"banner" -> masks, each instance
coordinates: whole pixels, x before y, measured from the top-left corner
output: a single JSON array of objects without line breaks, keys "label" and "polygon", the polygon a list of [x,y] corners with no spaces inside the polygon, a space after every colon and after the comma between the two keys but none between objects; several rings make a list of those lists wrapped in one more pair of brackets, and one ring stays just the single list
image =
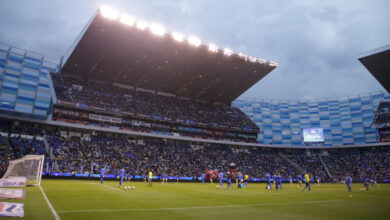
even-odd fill
[{"label": "banner", "polygon": [[0,180],[0,187],[25,187],[26,185],[26,177],[13,177],[15,178],[1,179]]},{"label": "banner", "polygon": [[120,123],[118,124],[122,123],[122,119],[120,118],[118,118],[106,116],[94,114],[89,114],[89,119],[94,120],[107,122],[116,123]]},{"label": "banner", "polygon": [[12,203],[0,202],[0,216],[11,217],[24,217],[24,204],[22,203]]},{"label": "banner", "polygon": [[22,189],[14,189],[0,188],[0,199],[21,199],[25,198],[25,191]]}]

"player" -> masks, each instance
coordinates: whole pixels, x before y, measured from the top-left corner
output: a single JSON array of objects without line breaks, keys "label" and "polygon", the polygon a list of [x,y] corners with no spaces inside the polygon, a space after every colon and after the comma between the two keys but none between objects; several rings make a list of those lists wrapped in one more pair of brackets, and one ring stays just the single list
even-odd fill
[{"label": "player", "polygon": [[232,176],[228,171],[227,174],[227,188],[230,189],[231,189],[232,181]]},{"label": "player", "polygon": [[290,174],[289,179],[290,184],[292,184],[293,180],[291,175]]},{"label": "player", "polygon": [[205,182],[205,176],[207,176],[203,173],[201,174],[202,184],[206,183]]},{"label": "player", "polygon": [[153,175],[151,171],[149,171],[148,176],[148,185],[149,187],[152,186],[152,179]]},{"label": "player", "polygon": [[248,184],[249,179],[249,175],[245,174],[244,177],[244,187],[246,188]]},{"label": "player", "polygon": [[179,183],[179,176],[177,174],[176,179],[176,183]]},{"label": "player", "polygon": [[220,172],[219,175],[220,186],[222,189],[223,185],[223,179],[224,175],[223,172]]},{"label": "player", "polygon": [[275,175],[275,182],[276,184],[275,189],[278,190],[279,190],[279,186],[281,191],[282,189],[282,178],[280,174],[279,173]]},{"label": "player", "polygon": [[305,186],[302,190],[302,193],[307,187],[309,190],[309,192],[311,192],[310,179],[308,172],[307,171],[304,177],[306,186],[305,184]]},{"label": "player", "polygon": [[119,185],[120,189],[123,183],[123,181],[125,174],[125,169],[123,168],[121,168],[118,173],[119,181]]},{"label": "player", "polygon": [[298,184],[298,188],[301,189],[302,187],[302,176],[300,175],[297,176]]},{"label": "player", "polygon": [[369,190],[369,178],[367,177],[365,178],[364,179],[364,186],[368,192]]},{"label": "player", "polygon": [[348,174],[347,177],[345,179],[345,184],[346,184],[348,188],[348,192],[351,192],[351,187],[352,179]]},{"label": "player", "polygon": [[271,176],[268,172],[265,177],[266,185],[266,189],[272,190],[270,189],[272,189],[271,182]]},{"label": "player", "polygon": [[242,184],[243,182],[243,174],[242,176],[241,171],[237,176],[237,186],[238,188],[238,184]]},{"label": "player", "polygon": [[104,182],[104,179],[103,179],[105,175],[106,170],[105,169],[103,165],[100,171],[100,176],[101,184],[105,183]]},{"label": "player", "polygon": [[316,178],[317,184],[320,185],[320,178],[317,174]]}]

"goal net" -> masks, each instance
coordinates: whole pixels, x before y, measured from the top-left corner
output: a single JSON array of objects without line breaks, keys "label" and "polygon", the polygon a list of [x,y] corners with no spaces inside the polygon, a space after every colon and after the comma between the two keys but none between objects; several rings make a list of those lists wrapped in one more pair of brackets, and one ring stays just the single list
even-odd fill
[{"label": "goal net", "polygon": [[16,177],[26,177],[26,185],[40,185],[44,160],[44,155],[27,155],[22,158],[10,161],[7,170],[2,179],[6,179]]}]

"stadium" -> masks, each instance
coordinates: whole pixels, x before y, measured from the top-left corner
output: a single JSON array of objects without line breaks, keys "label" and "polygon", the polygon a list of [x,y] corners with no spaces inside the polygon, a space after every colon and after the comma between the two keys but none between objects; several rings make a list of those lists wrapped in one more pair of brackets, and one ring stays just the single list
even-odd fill
[{"label": "stadium", "polygon": [[388,208],[390,200],[390,128],[389,47],[379,48],[358,58],[361,63],[383,86],[387,92],[375,92],[340,98],[287,101],[283,100],[253,100],[239,97],[280,65],[274,61],[234,52],[228,48],[222,49],[213,44],[205,45],[196,37],[183,35],[177,32],[169,33],[160,25],[146,23],[106,7],[100,7],[59,62],[49,62],[43,55],[0,43],[0,178],[0,216],[10,217],[17,216],[29,219],[164,219],[243,219],[276,218],[301,219],[383,219],[390,215]]}]

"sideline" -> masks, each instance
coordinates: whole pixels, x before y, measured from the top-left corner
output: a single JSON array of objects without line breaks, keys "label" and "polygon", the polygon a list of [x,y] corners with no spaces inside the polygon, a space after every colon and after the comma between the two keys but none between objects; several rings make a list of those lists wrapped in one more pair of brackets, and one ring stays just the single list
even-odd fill
[{"label": "sideline", "polygon": [[39,186],[39,187],[43,196],[46,201],[46,202],[50,209],[56,220],[60,220],[60,218],[55,210],[48,199],[45,193],[40,185]]}]

